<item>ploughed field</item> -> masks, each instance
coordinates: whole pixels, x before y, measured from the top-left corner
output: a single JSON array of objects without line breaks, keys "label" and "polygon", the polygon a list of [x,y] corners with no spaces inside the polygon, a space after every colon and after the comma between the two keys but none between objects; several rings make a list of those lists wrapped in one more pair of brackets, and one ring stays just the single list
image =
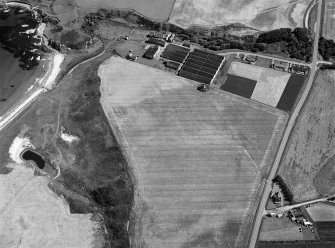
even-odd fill
[{"label": "ploughed field", "polygon": [[175,0],[135,0],[137,1],[131,0],[93,0],[95,1],[89,0],[77,0],[77,4],[80,9],[89,11],[96,10],[103,8],[123,9],[132,9],[152,19],[161,20],[167,20],[173,7]]},{"label": "ploughed field", "polygon": [[234,23],[240,23],[261,30],[268,30],[286,27],[294,28],[303,25],[303,17],[310,1],[308,0],[235,0],[176,0],[176,2],[170,16],[170,22],[185,28],[193,25],[206,26],[217,26],[226,25]]},{"label": "ploughed field", "polygon": [[216,89],[212,89],[205,93],[196,90],[198,83],[113,56],[99,67],[99,74],[101,81],[101,103],[117,139],[132,169],[135,183],[135,204],[133,210],[133,220],[130,226],[131,239],[134,247],[246,247],[251,229],[252,221],[262,189],[262,176],[267,175],[284,128],[286,117],[281,111],[243,99]]}]

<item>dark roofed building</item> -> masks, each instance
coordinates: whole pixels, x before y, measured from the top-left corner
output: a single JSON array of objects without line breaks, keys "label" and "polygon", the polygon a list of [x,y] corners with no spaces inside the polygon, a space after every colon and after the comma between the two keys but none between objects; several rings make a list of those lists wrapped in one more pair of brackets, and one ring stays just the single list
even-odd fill
[{"label": "dark roofed building", "polygon": [[150,48],[146,49],[148,50],[144,53],[143,57],[147,58],[148,59],[153,59],[156,55],[159,50],[159,49],[158,45],[153,45],[155,46],[151,46]]},{"label": "dark roofed building", "polygon": [[149,43],[157,45],[164,47],[165,45],[165,41],[159,39],[153,38],[151,38],[151,37],[147,39],[146,43]]}]

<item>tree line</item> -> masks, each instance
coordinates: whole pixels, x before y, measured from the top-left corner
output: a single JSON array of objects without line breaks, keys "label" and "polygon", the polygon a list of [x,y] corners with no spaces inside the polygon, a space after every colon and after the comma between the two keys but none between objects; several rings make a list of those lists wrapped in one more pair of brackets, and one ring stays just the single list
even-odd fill
[{"label": "tree line", "polygon": [[278,184],[282,192],[284,199],[290,203],[292,203],[293,199],[293,195],[286,184],[283,179],[280,175],[278,175],[272,180],[273,182]]}]

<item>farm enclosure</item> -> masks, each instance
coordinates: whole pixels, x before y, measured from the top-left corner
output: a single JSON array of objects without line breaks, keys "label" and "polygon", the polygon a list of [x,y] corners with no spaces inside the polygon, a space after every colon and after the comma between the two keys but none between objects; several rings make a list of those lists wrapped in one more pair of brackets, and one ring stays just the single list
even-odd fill
[{"label": "farm enclosure", "polygon": [[309,0],[302,1],[300,0],[256,0],[207,0],[177,0],[171,13],[170,22],[177,25],[185,28],[194,25],[205,26],[209,26],[213,27],[226,25],[234,23],[240,23],[264,31],[279,28],[289,27],[292,28],[303,25],[303,20],[304,14],[310,2]]},{"label": "farm enclosure", "polygon": [[134,246],[145,243],[147,247],[246,247],[262,184],[261,176],[268,172],[286,121],[286,115],[277,110],[233,96],[222,91],[213,89],[204,94],[196,90],[197,83],[135,63],[113,57],[100,66],[99,73],[101,80],[101,103],[113,130],[132,168],[137,183],[134,213],[133,238]]},{"label": "farm enclosure", "polygon": [[150,18],[163,21],[168,19],[175,0],[135,0],[137,1],[131,0],[93,0],[95,1],[89,0],[78,0],[77,3],[80,8],[88,11],[97,10],[101,8],[128,9],[133,9],[146,16]]}]

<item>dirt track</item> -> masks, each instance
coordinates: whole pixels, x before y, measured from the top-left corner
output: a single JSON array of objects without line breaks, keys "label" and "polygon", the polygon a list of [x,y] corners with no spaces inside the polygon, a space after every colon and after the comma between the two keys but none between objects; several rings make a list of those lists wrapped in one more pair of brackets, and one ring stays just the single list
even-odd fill
[{"label": "dirt track", "polygon": [[99,70],[99,74],[102,79],[101,90],[102,95],[101,102],[104,110],[134,172],[137,184],[137,197],[135,201],[135,228],[134,247],[139,247],[143,241],[149,247],[210,247],[218,245],[222,247],[245,247],[260,188],[262,174],[267,172],[285,123],[285,117],[281,112],[256,103],[252,104],[242,99],[217,90],[210,91],[205,94],[196,91],[196,85],[190,81],[141,65],[117,58],[112,58],[104,63]]}]

